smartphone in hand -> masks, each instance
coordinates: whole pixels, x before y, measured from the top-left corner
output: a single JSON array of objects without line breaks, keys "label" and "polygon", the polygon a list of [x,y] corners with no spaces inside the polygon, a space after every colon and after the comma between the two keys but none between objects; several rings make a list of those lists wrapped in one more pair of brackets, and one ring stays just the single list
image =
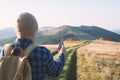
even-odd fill
[{"label": "smartphone in hand", "polygon": [[58,51],[60,51],[61,47],[64,45],[62,41],[61,40],[58,44]]}]

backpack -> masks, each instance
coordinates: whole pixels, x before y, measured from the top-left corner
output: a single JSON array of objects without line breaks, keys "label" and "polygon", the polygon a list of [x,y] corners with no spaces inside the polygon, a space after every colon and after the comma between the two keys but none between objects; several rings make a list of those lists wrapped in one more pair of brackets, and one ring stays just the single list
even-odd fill
[{"label": "backpack", "polygon": [[[17,47],[13,49],[12,48],[11,44],[6,44],[4,47],[4,52],[6,55],[7,56],[3,56],[0,61],[0,80],[32,80],[32,76],[31,69],[28,59],[28,57],[31,52],[36,46],[34,44],[30,44],[26,49],[24,52],[21,47]],[[20,55],[18,56],[14,56],[15,49],[16,50],[20,50]]]}]

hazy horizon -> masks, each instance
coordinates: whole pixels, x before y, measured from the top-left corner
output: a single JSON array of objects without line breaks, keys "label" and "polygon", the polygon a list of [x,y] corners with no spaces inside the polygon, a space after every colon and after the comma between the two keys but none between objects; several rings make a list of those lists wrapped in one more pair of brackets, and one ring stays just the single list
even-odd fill
[{"label": "hazy horizon", "polygon": [[35,16],[38,22],[39,26],[39,27],[48,26],[56,26],[67,25],[78,26],[82,25],[93,26],[98,26],[108,30],[120,29],[120,25],[119,20],[120,22],[120,15],[119,17],[120,11],[120,0],[22,0],[18,1],[14,0],[11,1],[7,0],[3,0],[5,1],[1,1],[0,6],[1,13],[0,18],[0,29],[4,29],[10,27],[14,27],[15,25],[16,16],[22,12],[29,12]]},{"label": "hazy horizon", "polygon": [[[106,29],[106,28],[94,25],[89,26],[91,25],[78,25],[80,26],[76,25],[67,25],[69,26],[76,27],[85,26],[89,27],[94,26],[105,29],[106,30],[108,30],[116,33],[120,34],[119,32],[120,30],[120,28],[116,29]],[[39,25],[38,28],[39,30],[43,28],[46,27],[54,27],[52,28],[63,26],[65,25],[61,25],[59,26],[42,26],[40,29]],[[11,28],[14,29],[14,27],[4,27],[6,28],[1,28],[0,30],[11,29]]]}]

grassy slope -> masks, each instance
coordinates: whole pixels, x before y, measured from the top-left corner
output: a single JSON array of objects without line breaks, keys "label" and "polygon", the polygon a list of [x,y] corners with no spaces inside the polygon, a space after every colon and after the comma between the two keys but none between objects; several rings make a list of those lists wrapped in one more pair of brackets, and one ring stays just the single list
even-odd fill
[{"label": "grassy slope", "polygon": [[120,43],[106,41],[102,41],[98,40],[96,41],[95,41],[89,45],[88,45],[77,50],[77,80],[119,80],[120,78]]}]

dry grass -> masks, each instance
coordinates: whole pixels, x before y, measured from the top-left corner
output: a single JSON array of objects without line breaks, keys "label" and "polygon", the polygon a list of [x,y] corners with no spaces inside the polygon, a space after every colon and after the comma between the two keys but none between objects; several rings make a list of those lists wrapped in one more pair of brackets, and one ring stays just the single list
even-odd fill
[{"label": "dry grass", "polygon": [[78,80],[120,80],[120,43],[116,42],[105,41],[101,40],[97,40],[95,41],[90,44],[79,49],[78,48],[77,55],[77,68],[78,66],[77,71],[78,75],[77,76]]},{"label": "dry grass", "polygon": [[76,45],[81,44],[85,41],[84,40],[80,40],[74,39],[70,38],[72,39],[65,40],[64,43],[66,47],[71,47]]}]

